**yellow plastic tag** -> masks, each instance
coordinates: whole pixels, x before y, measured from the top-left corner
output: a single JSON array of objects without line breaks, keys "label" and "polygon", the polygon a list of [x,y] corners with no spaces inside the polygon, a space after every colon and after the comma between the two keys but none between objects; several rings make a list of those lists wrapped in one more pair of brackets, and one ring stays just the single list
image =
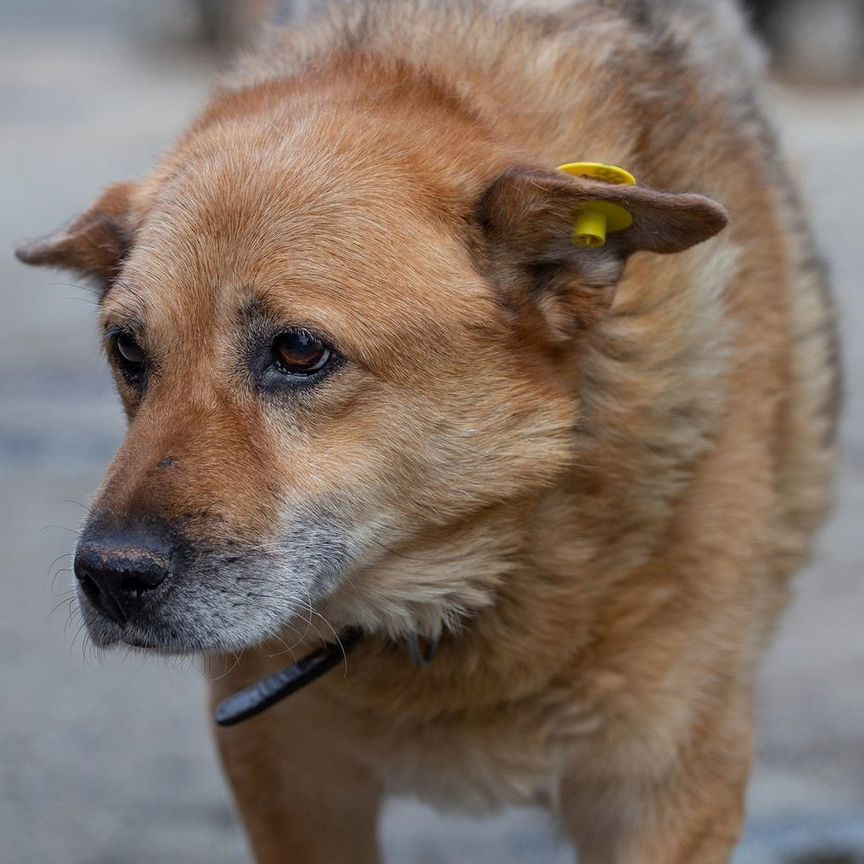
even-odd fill
[{"label": "yellow plastic tag", "polygon": [[[623,230],[632,226],[633,218],[631,213],[619,205],[604,201],[593,201],[587,203],[577,215],[572,241],[577,245],[589,248],[599,248],[605,245],[608,234]],[[577,162],[563,164],[557,169],[574,176],[584,177],[615,185],[637,185],[636,178],[629,172],[619,167],[596,162]]]}]

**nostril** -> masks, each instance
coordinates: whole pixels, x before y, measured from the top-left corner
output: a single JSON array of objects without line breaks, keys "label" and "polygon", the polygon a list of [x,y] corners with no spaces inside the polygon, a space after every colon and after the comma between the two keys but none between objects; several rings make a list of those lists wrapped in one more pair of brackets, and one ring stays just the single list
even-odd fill
[{"label": "nostril", "polygon": [[111,593],[109,588],[100,586],[98,573],[76,562],[75,575],[84,594],[93,605],[101,609],[118,623],[124,623],[127,619],[126,612],[117,600]]},{"label": "nostril", "polygon": [[95,602],[98,598],[100,592],[96,582],[88,570],[81,568],[76,568],[75,574],[81,588],[88,599]]}]

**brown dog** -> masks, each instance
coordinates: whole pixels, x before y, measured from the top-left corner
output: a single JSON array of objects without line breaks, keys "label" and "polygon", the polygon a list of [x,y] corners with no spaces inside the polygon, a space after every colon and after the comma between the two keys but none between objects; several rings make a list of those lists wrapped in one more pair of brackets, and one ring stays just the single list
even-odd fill
[{"label": "brown dog", "polygon": [[[347,664],[259,718],[219,734],[225,764],[259,862],[369,862],[377,860],[375,819],[384,796],[408,790],[442,805],[476,808],[536,802],[553,808],[588,864],[720,864],[739,837],[751,754],[753,670],[828,500],[836,379],[830,302],[811,245],[754,98],[740,21],[726,2],[587,0],[546,12],[416,0],[349,6],[300,33],[282,31],[224,88],[149,180],[115,185],[67,230],[20,251],[23,261],[77,270],[100,286],[105,344],[131,424],[94,506],[75,559],[82,604],[95,643],[239,657],[234,670],[212,686],[215,701],[286,664],[286,647],[300,653],[351,629],[365,636]],[[635,220],[595,249],[573,244],[574,219],[597,200],[620,204]],[[623,165],[640,177],[641,186],[617,186],[556,171],[560,163],[587,159]],[[418,640],[441,644],[434,661],[420,669],[405,646]]]}]

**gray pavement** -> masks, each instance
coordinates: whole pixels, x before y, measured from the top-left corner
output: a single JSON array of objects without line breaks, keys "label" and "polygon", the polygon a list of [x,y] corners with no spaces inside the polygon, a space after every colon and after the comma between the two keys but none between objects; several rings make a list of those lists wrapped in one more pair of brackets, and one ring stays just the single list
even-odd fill
[{"label": "gray pavement", "polygon": [[[85,290],[54,274],[25,270],[8,254],[16,242],[47,231],[88,204],[105,184],[144,172],[205,96],[213,63],[183,42],[191,27],[172,3],[137,4],[90,0],[74,4],[6,0],[0,11],[0,381],[0,864],[137,864],[141,862],[240,862],[248,860],[210,744],[201,677],[191,664],[85,654],[77,617],[68,615],[69,553],[88,498],[122,433],[121,413],[96,348],[93,305]],[[786,618],[761,678],[759,763],[753,785],[750,828],[738,864],[864,863],[864,592],[859,581],[864,555],[864,394],[857,383],[864,366],[864,293],[858,289],[864,265],[864,92],[804,94],[777,91],[772,100],[814,210],[840,302],[849,390],[837,508],[813,565],[799,580],[797,601]],[[415,864],[452,861],[547,864],[572,860],[540,815],[522,811],[483,821],[438,816],[411,802],[391,806],[383,822],[388,861]]]}]

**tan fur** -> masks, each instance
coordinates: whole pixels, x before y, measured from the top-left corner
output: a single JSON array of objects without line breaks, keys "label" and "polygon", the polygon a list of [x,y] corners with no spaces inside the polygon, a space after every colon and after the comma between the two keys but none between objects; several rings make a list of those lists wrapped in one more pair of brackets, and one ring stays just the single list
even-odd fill
[{"label": "tan fur", "polygon": [[[132,426],[96,507],[117,517],[167,513],[201,541],[226,536],[265,546],[305,512],[336,513],[358,551],[335,587],[243,658],[212,685],[213,703],[300,653],[350,626],[368,634],[345,666],[249,724],[219,732],[219,744],[258,862],[375,862],[375,817],[385,795],[410,791],[441,806],[482,810],[506,804],[538,803],[555,811],[587,864],[718,864],[727,860],[740,832],[751,753],[754,666],[828,501],[836,375],[830,304],[741,62],[735,46],[660,2],[646,24],[631,3],[585,1],[549,13],[494,11],[475,4],[385,3],[350,7],[298,34],[281,30],[222,90],[152,177],[130,188],[118,235],[130,240],[116,264],[66,262],[106,283],[105,321],[141,319],[163,371],[143,401],[126,392]],[[279,319],[330,333],[351,362],[320,392],[275,413],[241,387],[233,369],[238,309],[254,295]],[[550,173],[560,163],[584,158],[624,165],[640,178],[637,227],[609,244],[609,258],[571,258],[567,220],[579,201],[603,191]],[[711,236],[722,226],[721,210],[693,196],[661,196],[652,189],[700,193],[722,202],[731,217],[725,232],[679,255],[635,254],[638,250],[676,251]],[[442,641],[435,661],[421,670],[411,662],[403,639],[413,634]],[[555,279],[529,287],[529,261],[555,246]],[[23,253],[33,263],[58,264],[56,240]],[[158,470],[168,453],[179,462],[171,472]]]}]

